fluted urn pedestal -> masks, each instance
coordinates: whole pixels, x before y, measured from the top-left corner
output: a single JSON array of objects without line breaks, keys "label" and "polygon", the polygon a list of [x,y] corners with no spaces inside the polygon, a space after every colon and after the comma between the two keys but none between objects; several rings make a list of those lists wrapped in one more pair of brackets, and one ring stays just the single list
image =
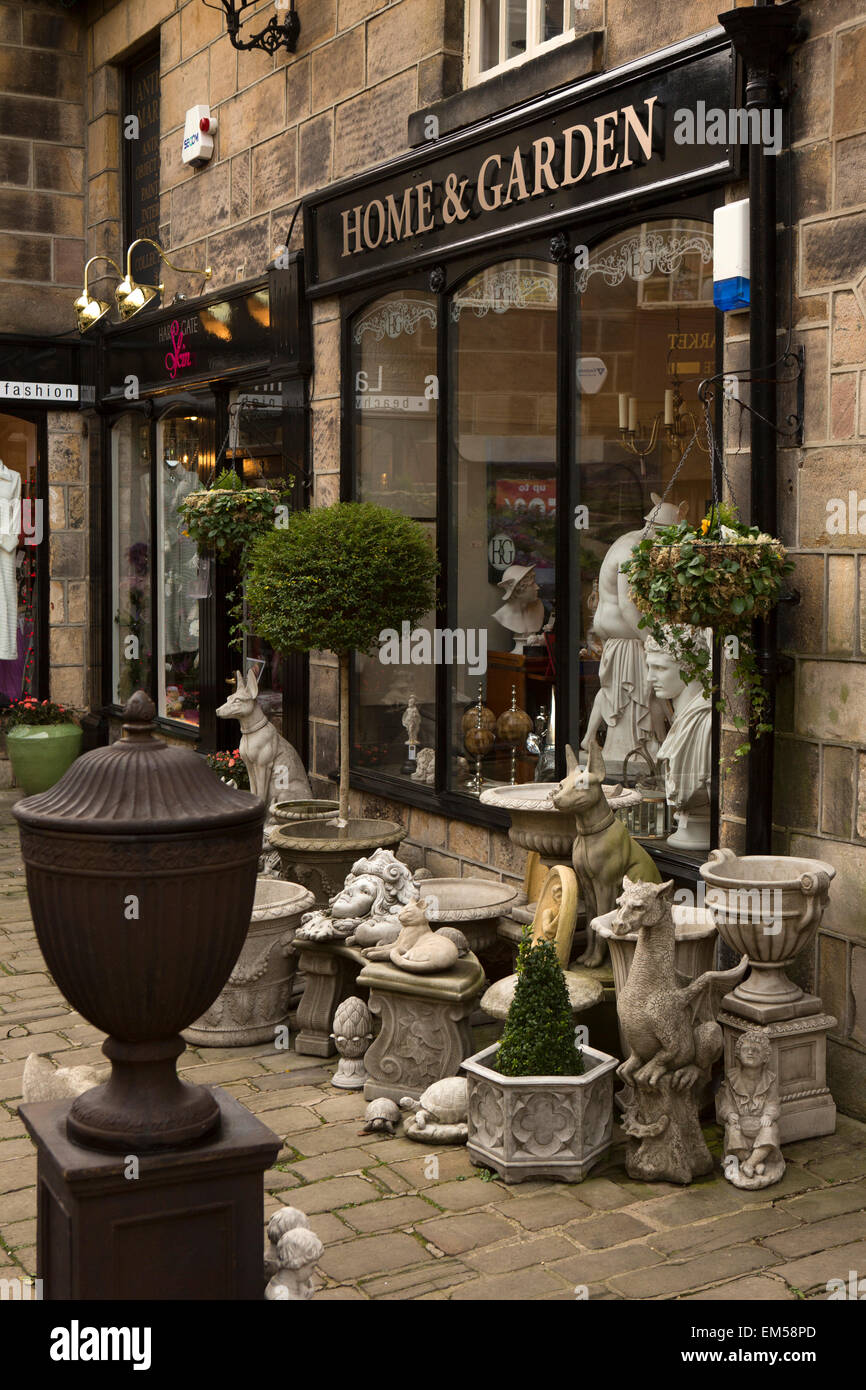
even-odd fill
[{"label": "fluted urn pedestal", "polygon": [[122,740],[82,756],[53,788],[16,804],[31,910],[40,947],[59,988],[87,1021],[109,1034],[103,1050],[113,1063],[110,1079],[74,1099],[22,1106],[22,1118],[38,1147],[38,1271],[48,1298],[261,1298],[262,1175],[279,1151],[280,1139],[232,1098],[180,1080],[175,1065],[185,1046],[180,1032],[208,1009],[225,983],[244,945],[252,911],[265,807],[259,799],[224,785],[197,755],[156,738],[153,703],[141,691],[128,702]]}]

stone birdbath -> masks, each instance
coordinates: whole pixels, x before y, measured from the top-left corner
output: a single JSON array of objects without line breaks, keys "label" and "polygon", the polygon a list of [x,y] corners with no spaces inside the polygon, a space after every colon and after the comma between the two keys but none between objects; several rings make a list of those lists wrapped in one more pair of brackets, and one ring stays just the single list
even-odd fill
[{"label": "stone birdbath", "polygon": [[[481,793],[481,803],[507,811],[511,818],[509,838],[514,844],[529,851],[537,851],[548,868],[560,863],[570,863],[575,831],[575,818],[572,812],[558,810],[552,800],[559,783],[529,783],[490,788]],[[617,813],[640,803],[640,792],[604,783],[603,789],[608,805]]]},{"label": "stone birdbath", "polygon": [[420,898],[431,926],[455,926],[465,935],[471,951],[478,957],[496,948],[498,940],[497,931],[500,916],[507,911],[519,896],[518,888],[495,881],[477,878],[445,878],[425,879],[420,884]]}]

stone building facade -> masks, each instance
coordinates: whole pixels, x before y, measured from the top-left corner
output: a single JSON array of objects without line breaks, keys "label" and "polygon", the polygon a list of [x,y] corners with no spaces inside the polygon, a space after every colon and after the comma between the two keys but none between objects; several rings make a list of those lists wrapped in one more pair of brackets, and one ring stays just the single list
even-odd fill
[{"label": "stone building facade", "polygon": [[[299,202],[330,185],[424,146],[418,113],[435,113],[443,135],[545,93],[612,70],[714,28],[720,7],[712,0],[677,6],[646,0],[591,0],[572,8],[573,36],[551,52],[469,87],[465,0],[295,0],[302,28],[296,54],[235,51],[220,11],[197,0],[82,0],[75,4],[0,4],[0,332],[56,334],[70,328],[85,256],[123,256],[124,68],[146,49],[159,46],[159,242],[180,265],[211,265],[210,291],[260,277],[287,239]],[[831,1038],[831,1085],[842,1109],[866,1116],[866,474],[866,3],[862,0],[800,0],[804,37],[793,52],[789,99],[791,155],[780,155],[780,230],[779,344],[806,349],[803,446],[781,439],[779,453],[779,534],[794,556],[800,601],[780,610],[780,645],[787,662],[780,677],[773,807],[777,850],[829,860],[838,870],[814,958],[800,967],[839,1022]],[[52,413],[47,429],[51,552],[51,694],[85,710],[97,701],[89,636],[95,624],[89,562],[97,420],[80,413]],[[355,808],[409,822],[404,851],[439,875],[488,876],[520,882],[524,857],[500,829],[378,795],[367,787],[353,793]],[[340,498],[345,404],[343,320],[339,296],[316,297],[311,306],[313,367],[308,396],[313,505]],[[318,652],[310,661],[310,769],[316,791],[326,793],[337,758],[337,669],[334,657]],[[206,102],[218,120],[213,161],[197,171],[180,161],[185,111]],[[741,769],[722,785],[720,840],[739,849],[744,845],[744,787]],[[749,422],[727,411],[726,461],[739,493],[747,494]],[[725,366],[736,369],[748,361],[749,314],[726,316]],[[192,282],[165,267],[165,302]],[[796,410],[796,387],[781,390],[779,419]],[[745,183],[729,182],[723,196],[730,202],[748,195]],[[290,249],[303,244],[303,218],[295,219]],[[109,290],[113,280],[99,273],[92,284]]]}]

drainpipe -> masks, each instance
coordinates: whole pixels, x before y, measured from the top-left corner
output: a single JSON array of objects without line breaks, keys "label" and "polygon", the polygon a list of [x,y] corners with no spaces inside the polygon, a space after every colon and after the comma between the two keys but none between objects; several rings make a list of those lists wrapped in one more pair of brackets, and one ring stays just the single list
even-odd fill
[{"label": "drainpipe", "polygon": [[[753,144],[749,149],[750,244],[750,403],[755,414],[751,414],[751,523],[773,536],[778,533],[776,432],[768,422],[777,422],[777,343],[776,242],[776,156]],[[794,3],[775,7],[774,0],[756,0],[753,8],[739,8],[719,15],[719,23],[724,27],[743,63],[746,78],[745,95],[747,111],[778,110],[781,106],[779,75],[784,58],[794,41],[800,11]],[[774,742],[772,734],[756,738],[752,731],[748,768],[745,853],[766,854],[772,853]],[[774,720],[777,662],[776,613],[755,624],[753,632],[757,666],[770,697],[768,723]]]}]

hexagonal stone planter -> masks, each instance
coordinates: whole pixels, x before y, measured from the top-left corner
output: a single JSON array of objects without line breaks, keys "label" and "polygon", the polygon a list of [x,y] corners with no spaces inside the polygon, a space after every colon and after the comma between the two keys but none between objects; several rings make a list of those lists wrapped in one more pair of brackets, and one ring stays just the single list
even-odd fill
[{"label": "hexagonal stone planter", "polygon": [[498,1042],[462,1062],[468,1078],[469,1104],[467,1153],[474,1165],[493,1168],[507,1182],[517,1182],[538,1176],[574,1182],[581,1181],[609,1150],[613,1128],[613,1075],[618,1059],[585,1045],[582,1050],[586,1070],[582,1076],[510,1077],[491,1069],[498,1049]]}]

